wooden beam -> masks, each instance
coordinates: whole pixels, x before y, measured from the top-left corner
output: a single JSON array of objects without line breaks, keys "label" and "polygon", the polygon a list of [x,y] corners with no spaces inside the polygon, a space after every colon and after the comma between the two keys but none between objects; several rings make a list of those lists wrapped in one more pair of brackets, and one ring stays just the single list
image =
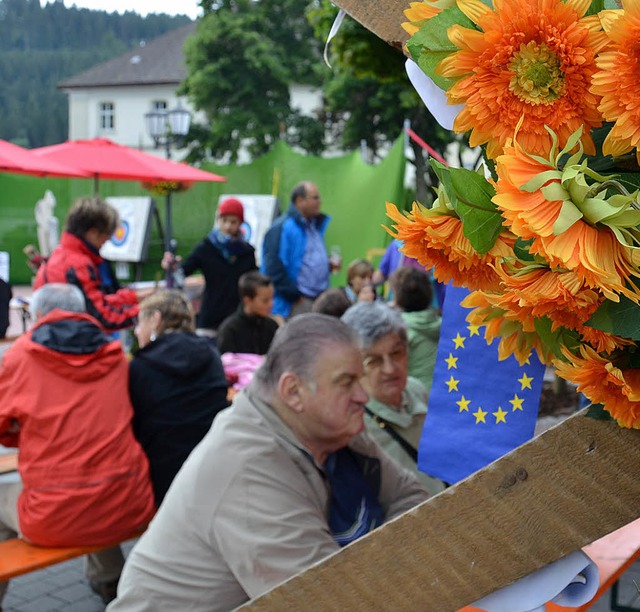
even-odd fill
[{"label": "wooden beam", "polygon": [[640,431],[623,429],[615,423],[590,419],[581,411],[468,478],[245,606],[257,611],[320,610],[432,610],[452,612],[624,526],[640,516]]},{"label": "wooden beam", "polygon": [[406,21],[403,11],[409,7],[409,1],[399,0],[338,0],[333,2],[366,28],[396,48],[401,49],[408,38],[408,34],[403,30],[400,24]]}]

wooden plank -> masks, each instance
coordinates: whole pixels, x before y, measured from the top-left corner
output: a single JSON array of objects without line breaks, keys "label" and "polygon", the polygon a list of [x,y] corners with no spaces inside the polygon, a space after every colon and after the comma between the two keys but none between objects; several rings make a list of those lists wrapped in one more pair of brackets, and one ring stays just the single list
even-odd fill
[{"label": "wooden plank", "polygon": [[590,419],[581,411],[468,478],[245,606],[264,611],[306,610],[432,610],[452,612],[576,550],[637,519],[640,515],[640,431],[620,428],[614,423]]},{"label": "wooden plank", "polygon": [[408,38],[408,34],[402,29],[401,24],[406,21],[403,11],[409,7],[409,1],[399,0],[362,0],[337,0],[333,2],[349,15],[383,40],[400,50]]},{"label": "wooden plank", "polygon": [[[20,538],[15,538],[0,542],[0,582],[12,578],[81,556],[109,548],[122,542],[116,542],[107,545],[66,547],[42,547],[33,545]],[[139,537],[143,531],[133,533],[121,541],[123,542]]]},{"label": "wooden plank", "polygon": [[0,582],[5,580],[50,566],[80,556],[102,550],[105,546],[56,548],[35,547],[18,538],[0,542]]},{"label": "wooden plank", "polygon": [[18,462],[18,452],[11,452],[4,454],[0,454],[0,474],[2,474],[16,471]]}]

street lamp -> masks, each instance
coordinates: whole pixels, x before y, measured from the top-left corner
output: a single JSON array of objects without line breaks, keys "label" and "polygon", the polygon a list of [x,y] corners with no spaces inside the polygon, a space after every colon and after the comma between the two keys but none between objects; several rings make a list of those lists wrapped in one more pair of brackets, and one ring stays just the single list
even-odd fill
[{"label": "street lamp", "polygon": [[[154,142],[155,147],[165,146],[166,159],[171,159],[171,146],[181,144],[189,129],[191,121],[191,113],[179,105],[171,111],[157,110],[144,115],[147,130]],[[175,243],[172,239],[171,210],[171,191],[168,190],[165,201],[165,251],[175,252]],[[168,269],[166,281],[170,288],[173,284],[173,273]]]}]

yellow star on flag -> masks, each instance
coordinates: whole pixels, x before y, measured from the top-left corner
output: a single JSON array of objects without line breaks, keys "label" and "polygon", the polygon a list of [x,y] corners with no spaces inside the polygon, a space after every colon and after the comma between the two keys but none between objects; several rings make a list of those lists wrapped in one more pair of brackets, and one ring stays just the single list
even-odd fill
[{"label": "yellow star on flag", "polygon": [[512,411],[514,411],[518,410],[523,411],[523,404],[524,400],[523,398],[519,398],[517,394],[515,394],[513,399],[508,402],[512,404]]},{"label": "yellow star on flag", "polygon": [[533,382],[533,377],[531,377],[527,376],[527,374],[523,372],[523,374],[521,378],[517,379],[521,384],[521,390],[524,390],[525,388],[532,389],[531,384],[532,380]]},{"label": "yellow star on flag", "polygon": [[447,364],[448,366],[447,370],[452,368],[457,369],[457,364],[458,358],[454,356],[450,353],[448,358],[444,360]]},{"label": "yellow star on flag", "polygon": [[467,400],[463,395],[460,400],[455,403],[459,406],[459,412],[465,411],[469,411],[470,400]]},{"label": "yellow star on flag", "polygon": [[470,337],[474,336],[475,335],[479,335],[479,327],[480,326],[471,324],[467,326],[467,328],[470,333]]},{"label": "yellow star on flag", "polygon": [[452,375],[449,380],[446,383],[448,387],[449,392],[454,391],[452,390],[458,391],[458,386],[459,380],[454,379]]},{"label": "yellow star on flag", "polygon": [[464,348],[464,343],[466,339],[466,338],[461,336],[459,332],[458,332],[455,338],[451,339],[455,344],[456,349],[460,348]]},{"label": "yellow star on flag", "polygon": [[495,416],[496,420],[496,424],[500,422],[502,422],[506,424],[506,415],[509,413],[505,411],[499,406],[497,411],[492,413],[494,417]]},{"label": "yellow star on flag", "polygon": [[478,410],[472,415],[476,417],[476,425],[480,422],[486,423],[486,422],[485,418],[488,413],[487,412],[482,410],[481,407],[478,407]]}]

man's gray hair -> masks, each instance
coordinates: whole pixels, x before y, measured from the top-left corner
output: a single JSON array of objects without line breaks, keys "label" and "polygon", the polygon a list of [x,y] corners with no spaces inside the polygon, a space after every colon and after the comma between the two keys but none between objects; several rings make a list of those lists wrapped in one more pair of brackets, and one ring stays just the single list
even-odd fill
[{"label": "man's gray hair", "polygon": [[72,312],[86,312],[85,298],[82,292],[77,286],[64,283],[49,283],[34,292],[30,304],[30,313],[33,320],[37,320],[55,309],[59,309]]},{"label": "man's gray hair", "polygon": [[354,331],[335,317],[316,313],[297,315],[278,329],[263,363],[254,375],[254,381],[264,393],[271,394],[276,390],[281,375],[286,372],[292,372],[307,382],[313,384],[316,363],[324,348],[337,344],[358,347],[358,338]]},{"label": "man's gray hair", "polygon": [[376,301],[372,302],[359,302],[353,305],[342,315],[341,320],[359,334],[361,347],[366,349],[383,337],[390,333],[396,333],[403,341],[407,342],[407,335],[406,326],[400,313],[383,302]]}]

